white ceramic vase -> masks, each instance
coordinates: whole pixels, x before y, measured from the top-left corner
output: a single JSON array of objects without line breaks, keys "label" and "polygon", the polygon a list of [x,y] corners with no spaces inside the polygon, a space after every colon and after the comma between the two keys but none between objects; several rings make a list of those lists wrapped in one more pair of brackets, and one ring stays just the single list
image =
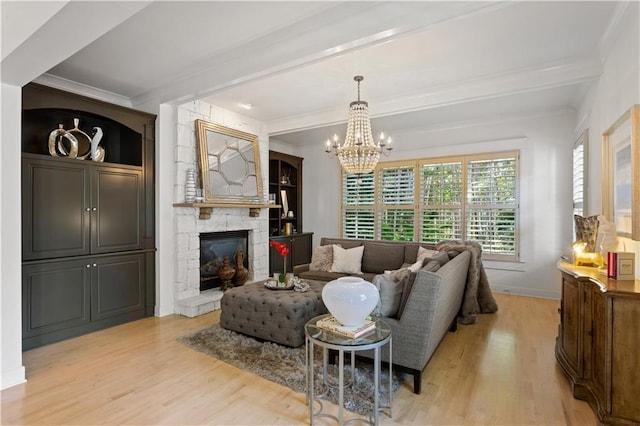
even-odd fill
[{"label": "white ceramic vase", "polygon": [[322,298],[325,305],[329,311],[342,325],[349,326],[358,326],[364,324],[366,319],[377,305],[379,298],[379,293],[377,288],[373,284],[358,277],[342,277],[326,284],[322,291]]},{"label": "white ceramic vase", "polygon": [[185,198],[185,202],[194,202],[196,195],[196,190],[195,173],[194,169],[188,169],[186,173]]}]

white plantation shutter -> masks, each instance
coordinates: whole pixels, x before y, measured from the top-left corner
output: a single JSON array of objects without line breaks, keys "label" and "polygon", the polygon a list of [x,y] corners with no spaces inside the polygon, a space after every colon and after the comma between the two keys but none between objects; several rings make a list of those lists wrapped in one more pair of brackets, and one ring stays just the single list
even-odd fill
[{"label": "white plantation shutter", "polygon": [[345,211],[343,218],[343,238],[366,239],[374,239],[375,233],[375,219],[374,210],[359,210],[361,209],[353,210],[350,209]]},{"label": "white plantation shutter", "polygon": [[421,242],[436,244],[439,241],[447,239],[461,239],[462,231],[462,210],[459,208],[451,209],[438,209],[422,210],[421,238]]},{"label": "white plantation shutter", "polygon": [[483,257],[492,258],[496,255],[505,260],[515,260],[516,251],[517,187],[517,176],[516,157],[512,155],[501,158],[493,158],[472,160],[467,163],[467,196],[466,219],[466,239],[480,242],[483,249]]},{"label": "white plantation shutter", "polygon": [[447,239],[474,240],[483,246],[483,259],[518,261],[518,152],[501,153],[390,163],[379,163],[375,171],[370,174],[360,177],[343,173],[343,237],[350,238],[414,241],[434,243]]},{"label": "white plantation shutter", "polygon": [[452,162],[445,162],[422,164],[420,169],[421,173],[420,192],[422,217],[421,236],[420,241],[434,244],[444,239],[462,239],[462,161],[456,161]]},{"label": "white plantation shutter", "polygon": [[378,170],[380,194],[380,203],[382,206],[393,205],[414,205],[414,166],[399,167],[383,168]]},{"label": "white plantation shutter", "polygon": [[586,166],[587,150],[585,142],[587,138],[587,132],[586,130],[575,143],[573,151],[573,214],[583,216],[585,215],[585,200],[586,174]]},{"label": "white plantation shutter", "polygon": [[343,173],[342,204],[343,204],[342,221],[342,234],[344,238],[370,239],[374,239],[375,235],[375,218],[374,203],[375,199],[374,172],[364,175],[358,175]]},{"label": "white plantation shutter", "polygon": [[380,168],[377,172],[378,176],[379,200],[378,204],[380,213],[378,216],[379,238],[383,240],[414,241],[414,218],[415,168],[412,164],[404,166],[395,166]]},{"label": "white plantation shutter", "polygon": [[373,206],[375,200],[374,173],[372,172],[365,175],[343,174],[343,205],[348,206]]}]

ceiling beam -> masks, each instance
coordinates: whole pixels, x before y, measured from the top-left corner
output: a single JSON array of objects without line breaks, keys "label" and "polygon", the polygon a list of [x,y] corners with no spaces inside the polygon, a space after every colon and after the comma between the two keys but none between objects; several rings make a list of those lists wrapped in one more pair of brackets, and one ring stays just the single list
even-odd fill
[{"label": "ceiling beam", "polygon": [[[370,100],[370,113],[372,118],[440,107],[521,93],[574,84],[598,78],[602,72],[602,62],[596,57],[587,57],[551,64],[547,64],[459,82],[454,84],[435,87],[386,100]],[[331,109],[270,121],[266,123],[270,135],[275,135],[314,128],[334,125],[345,122],[345,105],[339,105]]]},{"label": "ceiling beam", "polygon": [[[359,2],[343,2],[278,30],[266,36],[205,60],[193,66],[189,74],[168,77],[166,83],[132,98],[132,104],[137,108],[151,102],[167,102],[180,103],[203,98],[231,87],[307,66],[313,63],[349,53],[414,33],[454,19],[458,19],[508,6],[508,3],[479,2],[452,2],[448,8],[436,7],[428,2],[408,2],[399,7],[392,2],[363,3]],[[386,16],[382,22],[375,17]]]},{"label": "ceiling beam", "polygon": [[[32,33],[28,35],[24,33],[11,38],[15,40],[25,39],[22,43],[16,47],[2,60],[1,67],[2,82],[18,86],[23,86],[63,61],[150,4],[148,1],[124,2],[96,2],[72,1],[57,10],[49,9],[50,19],[39,19],[44,23],[36,29],[32,27]],[[10,10],[17,15],[21,14],[20,10],[29,12],[30,6],[28,2],[16,2]],[[3,16],[6,6],[3,4]]]}]

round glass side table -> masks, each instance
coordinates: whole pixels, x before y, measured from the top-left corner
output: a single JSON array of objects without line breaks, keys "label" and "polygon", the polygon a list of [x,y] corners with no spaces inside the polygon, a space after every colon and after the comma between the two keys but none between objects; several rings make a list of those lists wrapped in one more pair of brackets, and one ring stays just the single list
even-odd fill
[{"label": "round glass side table", "polygon": [[[369,333],[357,338],[350,338],[318,327],[316,322],[331,315],[327,314],[315,317],[308,321],[305,326],[307,402],[310,408],[310,422],[313,426],[315,418],[324,417],[333,419],[340,425],[344,425],[354,422],[365,422],[372,425],[378,426],[380,412],[387,411],[391,418],[392,394],[392,342],[391,329],[383,320],[374,318],[375,329]],[[358,386],[355,382],[355,352],[373,349],[374,379],[373,409],[368,419],[354,418],[345,422],[344,417],[344,386]],[[380,392],[382,388],[381,347],[388,345],[389,355],[389,390],[388,406],[382,406],[380,402]],[[323,412],[323,404],[317,398],[327,392],[332,387],[338,389],[338,417]],[[324,390],[321,395],[315,395],[314,378],[314,350],[316,346],[322,348],[322,383]],[[328,364],[329,350],[337,351],[338,361],[338,378],[330,377],[327,370]],[[349,352],[351,356],[349,381],[345,384],[345,352]],[[314,412],[314,403],[319,403],[319,409]]]}]

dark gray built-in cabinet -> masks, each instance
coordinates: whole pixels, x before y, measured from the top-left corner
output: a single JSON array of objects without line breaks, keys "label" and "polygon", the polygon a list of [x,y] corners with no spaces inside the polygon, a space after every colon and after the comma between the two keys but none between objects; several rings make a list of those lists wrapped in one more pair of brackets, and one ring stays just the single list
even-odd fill
[{"label": "dark gray built-in cabinet", "polygon": [[[153,315],[155,306],[154,139],[155,116],[40,85],[30,84],[23,89],[22,148],[22,256],[23,349],[28,349],[118,324]],[[77,117],[82,131],[88,134],[97,126],[104,132],[100,145],[105,149],[105,162],[50,156],[48,148],[48,134],[60,124],[71,130]]]}]

